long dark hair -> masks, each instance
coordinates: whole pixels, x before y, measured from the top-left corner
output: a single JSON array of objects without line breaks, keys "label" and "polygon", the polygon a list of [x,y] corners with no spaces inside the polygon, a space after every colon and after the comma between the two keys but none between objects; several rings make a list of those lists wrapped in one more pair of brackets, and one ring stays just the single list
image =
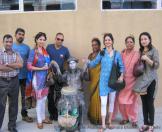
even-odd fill
[{"label": "long dark hair", "polygon": [[112,34],[110,33],[105,33],[103,37],[103,42],[105,46],[105,38],[108,36],[112,41],[114,45],[114,39]]},{"label": "long dark hair", "polygon": [[40,33],[37,33],[34,40],[36,45],[35,44],[35,48],[37,48],[37,41],[42,35],[45,39],[46,41],[47,39],[46,34],[42,32],[38,32]]},{"label": "long dark hair", "polygon": [[[113,50],[114,49],[113,45],[114,43],[114,39],[112,34],[110,33],[105,33],[103,37],[103,42],[105,46],[105,39],[107,36],[111,39],[113,44],[112,45]],[[104,56],[105,52],[104,50],[107,48],[103,48],[101,52],[100,53],[101,56]]]},{"label": "long dark hair", "polygon": [[144,50],[144,48],[141,43],[141,36],[144,35],[148,37],[150,41],[150,43],[148,45],[149,52],[153,47],[152,44],[152,40],[151,35],[147,32],[142,32],[139,37],[139,41],[140,49],[139,49],[142,54]]}]

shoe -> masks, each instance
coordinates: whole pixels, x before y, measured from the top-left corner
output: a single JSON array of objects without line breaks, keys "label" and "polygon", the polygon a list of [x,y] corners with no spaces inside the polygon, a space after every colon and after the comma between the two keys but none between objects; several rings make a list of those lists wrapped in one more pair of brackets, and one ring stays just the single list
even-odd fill
[{"label": "shoe", "polygon": [[133,128],[137,128],[138,127],[137,122],[132,122],[132,126]]},{"label": "shoe", "polygon": [[37,128],[42,129],[43,129],[43,123],[37,123]]},{"label": "shoe", "polygon": [[149,126],[145,125],[141,126],[141,128],[139,130],[139,132],[144,132],[148,130],[149,128]]},{"label": "shoe", "polygon": [[8,131],[11,132],[18,132],[16,128],[14,127],[10,128],[8,128]]},{"label": "shoe", "polygon": [[122,121],[121,120],[119,124],[121,125],[124,125],[130,122],[128,121],[130,120],[123,120]]},{"label": "shoe", "polygon": [[28,116],[24,116],[23,115],[22,120],[28,122],[29,123],[33,122],[33,118]]},{"label": "shoe", "polygon": [[52,124],[52,120],[48,119],[50,118],[44,118],[46,119],[42,121],[43,123],[48,124]]},{"label": "shoe", "polygon": [[101,127],[98,131],[98,132],[102,132],[106,131],[106,127]]}]

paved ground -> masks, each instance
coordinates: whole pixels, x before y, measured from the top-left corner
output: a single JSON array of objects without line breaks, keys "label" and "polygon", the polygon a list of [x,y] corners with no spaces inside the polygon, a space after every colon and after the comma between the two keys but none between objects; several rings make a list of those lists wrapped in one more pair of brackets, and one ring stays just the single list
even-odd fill
[{"label": "paved ground", "polygon": [[[36,127],[36,113],[35,109],[30,109],[28,112],[30,116],[34,117],[34,123],[27,123],[23,121],[22,121],[20,112],[20,108],[19,106],[19,110],[17,122],[17,126],[18,132],[57,132],[58,130],[58,126],[57,122],[53,122],[53,124],[49,125],[44,125],[44,129],[40,130]],[[120,115],[118,113],[116,121],[113,122],[114,126],[115,124],[115,129],[111,130],[107,129],[106,132],[110,131],[113,132],[138,132],[138,128],[134,129],[130,126],[132,125],[130,124],[123,126],[119,125],[119,122],[121,119]],[[162,106],[156,108],[155,119],[155,128],[156,126],[155,132],[162,132]],[[101,127],[100,126],[92,125],[87,118],[86,115],[86,113],[88,112],[84,111],[84,125],[82,131],[85,132],[97,132],[97,128]],[[7,106],[4,120],[2,128],[2,132],[9,132],[7,131],[8,115],[8,106]],[[142,113],[141,111],[141,107],[140,105],[139,110],[138,124],[140,127],[143,123]],[[88,105],[88,95],[89,94],[85,95],[86,104]],[[46,113],[48,116],[48,113],[46,109]],[[86,89],[85,92],[86,93],[88,93]],[[20,102],[19,103],[20,105]]]},{"label": "paved ground", "polygon": [[[53,122],[53,124],[49,125],[44,125],[44,129],[41,130],[37,129],[36,124],[36,114],[35,109],[31,109],[30,111],[29,109],[29,114],[34,117],[34,123],[27,123],[21,120],[21,116],[19,111],[17,122],[17,128],[19,132],[56,132],[58,131],[57,126],[57,122]],[[138,129],[132,129],[131,125],[129,124],[125,126],[118,125],[118,121],[120,120],[120,115],[118,115],[117,120],[113,122],[115,126],[115,129],[111,130],[111,131],[112,132],[138,132]],[[156,126],[155,132],[162,132],[162,108],[158,107],[160,108],[156,108],[155,122],[155,126]],[[83,131],[86,132],[97,132],[97,128],[100,126],[95,126],[89,123],[85,116],[84,118],[84,127]],[[4,122],[2,128],[2,132],[7,132],[8,113],[7,111],[8,111],[6,107],[6,110]],[[141,110],[139,110],[139,123],[138,121],[139,127],[142,123],[142,117]],[[108,129],[105,131],[110,131]]]}]

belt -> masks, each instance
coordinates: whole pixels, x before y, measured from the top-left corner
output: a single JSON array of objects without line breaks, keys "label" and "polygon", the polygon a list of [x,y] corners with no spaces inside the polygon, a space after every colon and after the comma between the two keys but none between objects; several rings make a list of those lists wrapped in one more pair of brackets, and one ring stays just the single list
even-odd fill
[{"label": "belt", "polygon": [[0,78],[4,80],[9,81],[19,76],[15,76],[13,77],[0,77]]}]

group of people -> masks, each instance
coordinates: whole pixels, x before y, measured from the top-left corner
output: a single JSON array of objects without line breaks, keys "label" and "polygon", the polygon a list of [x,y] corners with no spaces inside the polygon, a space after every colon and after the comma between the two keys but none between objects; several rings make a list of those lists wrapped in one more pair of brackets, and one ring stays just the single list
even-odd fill
[{"label": "group of people", "polygon": [[[24,43],[25,34],[25,30],[21,28],[17,28],[15,32],[15,42],[13,42],[13,37],[9,34],[4,35],[3,40],[3,47],[0,51],[0,110],[0,129],[1,129],[5,112],[6,102],[8,96],[9,106],[9,117],[8,130],[12,132],[17,132],[16,126],[16,122],[18,111],[18,102],[19,86],[21,90],[21,99],[22,107],[21,111],[22,119],[27,122],[33,122],[33,118],[28,115],[26,104],[26,99],[32,96],[36,99],[37,126],[39,129],[43,129],[43,123],[50,124],[52,123],[52,120],[57,120],[58,115],[57,112],[57,105],[53,98],[54,94],[53,87],[48,88],[46,85],[46,78],[48,71],[49,65],[52,60],[56,61],[62,73],[64,67],[64,63],[70,56],[68,48],[64,47],[62,44],[64,40],[64,35],[61,33],[57,33],[55,39],[55,44],[49,44],[45,50],[45,46],[47,38],[45,33],[41,32],[37,33],[34,40],[35,41],[35,45],[34,49],[30,50],[30,47]],[[49,118],[45,116],[45,107],[47,97],[48,99],[48,109],[50,114]]]},{"label": "group of people", "polygon": [[[103,38],[103,42],[105,47],[101,50],[101,44],[98,38],[94,38],[92,41],[92,45],[93,51],[89,56],[89,60],[87,60],[87,64],[89,68],[90,75],[91,81],[89,86],[90,94],[91,92],[90,98],[90,102],[88,114],[91,122],[97,124],[102,124],[102,127],[98,130],[103,132],[106,128],[106,122],[109,129],[113,129],[112,121],[117,113],[118,109],[121,114],[122,118],[119,124],[123,125],[131,122],[133,127],[137,127],[138,115],[138,96],[141,95],[143,113],[144,125],[138,130],[141,132],[147,131],[148,132],[153,132],[154,128],[154,113],[155,115],[154,101],[157,91],[158,78],[156,70],[158,69],[159,65],[159,55],[157,50],[152,44],[152,40],[151,35],[147,32],[142,32],[139,37],[139,44],[140,48],[138,52],[135,49],[135,40],[134,36],[130,35],[125,38],[125,44],[126,48],[119,52],[114,49],[114,39],[112,33],[106,33]],[[119,65],[120,74],[119,81],[123,81],[124,78],[126,84],[124,88],[120,91],[114,91],[108,84],[110,77],[111,70],[113,63],[114,58],[115,63]],[[134,76],[133,71],[134,73],[134,68],[139,61],[143,61],[144,67],[143,74],[139,76]],[[108,114],[108,120],[106,117]]]},{"label": "group of people", "polygon": [[[111,33],[104,34],[103,40],[104,48],[101,50],[101,41],[97,38],[93,38],[91,42],[92,49],[92,53],[89,54],[88,58],[85,62],[84,73],[86,70],[88,75],[89,83],[88,88],[90,97],[87,116],[92,124],[101,124],[99,131],[104,131],[107,123],[109,129],[113,129],[112,121],[117,113],[118,109],[122,116],[121,125],[131,122],[133,127],[137,127],[138,115],[138,96],[141,95],[144,121],[144,125],[138,130],[141,132],[145,131],[149,132],[153,132],[154,126],[154,113],[155,115],[154,101],[157,91],[157,84],[158,79],[156,71],[159,66],[159,57],[158,52],[152,44],[152,40],[151,35],[147,32],[142,32],[139,37],[139,43],[140,47],[139,51],[135,51],[135,39],[132,35],[125,37],[125,44],[126,48],[120,52],[114,49],[114,39]],[[13,42],[13,37],[9,34],[4,35],[3,40],[3,49],[0,50],[0,129],[1,129],[5,112],[7,97],[9,101],[9,117],[8,130],[12,132],[17,132],[16,126],[16,122],[18,111],[18,102],[19,86],[21,90],[21,99],[22,107],[21,111],[22,119],[27,122],[33,122],[33,118],[28,115],[26,104],[26,99],[33,96],[36,100],[37,128],[42,129],[44,124],[51,124],[53,119],[57,121],[58,117],[58,110],[57,105],[61,95],[60,90],[63,86],[59,81],[57,85],[47,86],[46,83],[46,79],[51,62],[57,63],[61,72],[63,80],[73,80],[73,84],[68,83],[68,85],[72,85],[79,89],[82,87],[78,78],[73,79],[70,75],[74,70],[75,74],[76,64],[78,63],[78,59],[71,57],[68,48],[63,45],[64,37],[63,33],[56,33],[54,44],[50,44],[45,48],[47,38],[46,33],[40,32],[35,35],[35,47],[31,51],[30,48],[27,44],[24,44],[25,30],[21,28],[18,28],[15,33],[15,42]],[[118,63],[120,72],[120,76],[117,80],[121,81],[125,80],[126,84],[125,88],[120,91],[116,91],[109,87],[108,84],[113,63],[113,58],[115,63]],[[144,64],[144,73],[138,77],[133,76],[133,68],[140,59]],[[45,116],[46,101],[48,98],[48,105],[49,117]],[[144,88],[146,89],[145,94],[137,92]],[[66,64],[68,64],[71,69],[70,71],[66,71]],[[81,77],[81,70],[77,70],[78,75]],[[56,71],[57,67],[52,70]]]}]

